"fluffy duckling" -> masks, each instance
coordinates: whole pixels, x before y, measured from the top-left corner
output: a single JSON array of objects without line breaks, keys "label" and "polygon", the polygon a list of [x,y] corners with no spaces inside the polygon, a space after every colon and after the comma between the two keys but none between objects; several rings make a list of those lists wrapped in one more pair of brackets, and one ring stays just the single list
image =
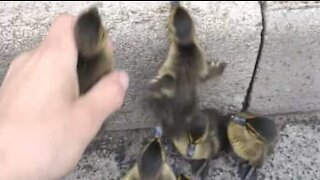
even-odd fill
[{"label": "fluffy duckling", "polygon": [[74,31],[76,44],[78,52],[78,60],[77,69],[79,85],[80,90],[80,94],[86,93],[102,76],[112,71],[113,67],[113,55],[111,47],[108,46],[108,42],[112,42],[111,41],[108,36],[108,32],[103,25],[97,7],[92,7],[87,10],[81,13],[76,22]]},{"label": "fluffy duckling", "polygon": [[239,167],[239,174],[242,179],[257,179],[256,169],[261,168],[265,160],[273,151],[276,144],[278,135],[278,131],[275,124],[273,120],[265,117],[260,117],[255,115],[251,113],[242,112],[231,116],[231,120],[227,128],[227,132],[229,141],[232,149],[238,157],[239,156],[243,161],[246,167]]},{"label": "fluffy duckling", "polygon": [[161,142],[159,138],[156,138],[150,142],[144,149],[142,154],[140,158],[137,162],[123,179],[124,180],[176,180],[176,177],[172,169],[168,163],[166,162],[165,153]]},{"label": "fluffy duckling", "polygon": [[179,89],[186,91],[184,98],[189,97],[186,95],[192,96],[193,90],[196,86],[198,81],[219,75],[225,70],[226,63],[209,63],[204,57],[202,48],[199,45],[196,38],[195,31],[194,21],[187,9],[180,5],[180,1],[171,1],[171,7],[168,25],[168,33],[170,44],[169,52],[167,58],[160,68],[156,77],[151,82],[151,86],[154,91],[154,98],[172,97],[177,94],[181,93]]},{"label": "fluffy duckling", "polygon": [[205,60],[201,47],[199,46],[195,36],[195,31],[194,22],[188,11],[178,2],[172,2],[171,7],[168,26],[168,32],[170,43],[169,52],[167,58],[160,68],[156,77],[150,82],[151,98],[151,104],[154,110],[156,117],[160,119],[161,125],[164,129],[166,136],[170,139],[171,136],[178,136],[186,131],[187,126],[187,122],[197,108],[197,85],[199,81],[222,74],[226,65],[225,63],[219,63],[211,64]]},{"label": "fluffy duckling", "polygon": [[194,115],[190,121],[188,131],[185,132],[185,134],[181,134],[173,137],[173,143],[176,148],[180,154],[191,161],[192,173],[203,178],[206,177],[208,169],[208,161],[213,158],[217,157],[218,153],[222,151],[227,149],[228,145],[227,132],[227,122],[228,118],[221,113],[214,109],[206,109],[194,114]]}]

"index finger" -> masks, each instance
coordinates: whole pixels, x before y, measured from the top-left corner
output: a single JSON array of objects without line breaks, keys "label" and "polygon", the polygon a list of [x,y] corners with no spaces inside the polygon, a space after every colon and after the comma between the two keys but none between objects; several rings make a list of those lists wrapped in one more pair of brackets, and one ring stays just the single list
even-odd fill
[{"label": "index finger", "polygon": [[[61,14],[54,21],[52,26],[49,31],[47,36],[44,40],[40,45],[37,52],[49,52],[48,57],[42,59],[47,59],[51,61],[56,64],[61,64],[66,65],[63,67],[69,67],[73,69],[76,67],[77,61],[77,52],[74,35],[74,29],[76,18],[75,16],[65,14]],[[56,57],[52,57],[53,54]],[[43,55],[46,56],[46,54]]]}]

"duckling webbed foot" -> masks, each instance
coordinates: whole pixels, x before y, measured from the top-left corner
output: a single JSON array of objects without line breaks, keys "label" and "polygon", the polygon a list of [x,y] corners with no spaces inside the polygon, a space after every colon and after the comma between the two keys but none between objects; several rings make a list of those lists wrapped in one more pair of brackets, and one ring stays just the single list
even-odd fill
[{"label": "duckling webbed foot", "polygon": [[202,81],[206,81],[222,74],[224,71],[227,65],[227,63],[223,62],[219,62],[213,61],[211,62],[207,61],[208,73],[205,77],[202,78]]},{"label": "duckling webbed foot", "polygon": [[239,162],[238,167],[238,174],[241,180],[257,180],[257,173],[256,168],[252,166],[247,162]]},{"label": "duckling webbed foot", "polygon": [[208,160],[191,160],[191,169],[193,178],[191,179],[201,180],[205,180],[205,178],[206,178],[208,174],[209,167],[208,163],[209,164]]},{"label": "duckling webbed foot", "polygon": [[218,62],[212,61],[214,62],[208,62],[209,70],[208,78],[209,76],[209,78],[219,75],[223,73],[227,65],[227,63],[223,62]]},{"label": "duckling webbed foot", "polygon": [[252,167],[251,167],[249,171],[245,177],[244,180],[257,180],[257,173],[256,168]]}]

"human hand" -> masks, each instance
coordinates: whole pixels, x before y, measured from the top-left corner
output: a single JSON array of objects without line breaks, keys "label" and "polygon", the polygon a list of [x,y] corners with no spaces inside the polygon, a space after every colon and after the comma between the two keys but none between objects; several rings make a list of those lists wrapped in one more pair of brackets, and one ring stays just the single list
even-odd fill
[{"label": "human hand", "polygon": [[79,91],[76,71],[77,57],[77,52],[74,40],[73,30],[76,18],[68,15],[61,15],[56,19],[45,40],[34,50],[19,55],[11,64],[0,88],[0,179],[26,179],[30,180],[37,179],[58,179],[64,176],[74,168],[80,159],[85,149],[101,127],[104,119],[121,107],[128,85],[128,75],[124,72],[113,72],[103,78],[85,95],[79,97]]}]

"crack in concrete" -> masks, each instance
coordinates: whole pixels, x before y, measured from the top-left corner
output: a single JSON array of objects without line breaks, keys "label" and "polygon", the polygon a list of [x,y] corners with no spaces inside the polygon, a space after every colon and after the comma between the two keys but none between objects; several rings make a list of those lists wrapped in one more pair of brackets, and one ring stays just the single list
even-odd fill
[{"label": "crack in concrete", "polygon": [[261,16],[262,29],[261,30],[260,43],[259,47],[255,64],[254,68],[247,92],[244,100],[242,104],[242,108],[241,111],[247,111],[250,106],[251,96],[252,91],[256,76],[257,71],[261,57],[262,52],[264,44],[265,32],[265,1],[258,1],[260,6]]}]

